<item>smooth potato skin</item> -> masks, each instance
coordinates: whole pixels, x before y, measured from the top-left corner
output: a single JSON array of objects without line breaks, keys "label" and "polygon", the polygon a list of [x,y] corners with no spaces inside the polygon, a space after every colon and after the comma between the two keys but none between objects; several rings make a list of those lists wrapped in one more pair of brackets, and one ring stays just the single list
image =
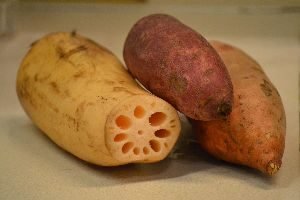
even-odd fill
[{"label": "smooth potato skin", "polygon": [[224,64],[218,55],[205,38],[171,16],[160,14],[155,14],[143,18],[136,23],[128,34],[124,47],[123,53],[125,62],[131,74],[135,77],[149,90],[156,95],[167,101],[180,111],[191,118],[201,120],[210,120],[223,118],[230,113],[233,99],[232,84],[226,68]]},{"label": "smooth potato skin", "polygon": [[245,165],[259,170],[264,173],[272,175],[277,172],[281,165],[285,142],[286,121],[284,109],[278,92],[261,68],[255,61],[242,51],[232,46],[219,42],[211,42],[212,46],[217,50],[227,67],[233,83],[234,89],[234,103],[232,112],[228,119],[208,122],[193,121],[194,128],[199,140],[201,147],[216,157],[229,162]]}]

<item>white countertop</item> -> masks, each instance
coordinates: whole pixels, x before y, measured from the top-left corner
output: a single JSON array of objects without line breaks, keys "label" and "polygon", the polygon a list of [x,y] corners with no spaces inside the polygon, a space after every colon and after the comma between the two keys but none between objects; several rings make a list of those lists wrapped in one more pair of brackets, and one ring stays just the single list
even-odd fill
[{"label": "white countertop", "polygon": [[[192,5],[105,5],[75,6],[71,5],[55,6],[21,6],[21,11],[17,14],[16,29],[14,34],[0,37],[0,161],[0,199],[10,200],[55,199],[158,199],[252,199],[277,199],[300,200],[300,164],[299,141],[299,88],[300,44],[300,12],[294,10],[286,12],[282,9],[231,7],[203,7],[197,4]],[[282,167],[278,174],[271,178],[266,177],[255,171],[247,168],[228,164],[214,159],[199,150],[195,144],[187,144],[187,140],[183,139],[177,147],[178,157],[172,156],[158,164],[138,165],[131,165],[113,168],[105,168],[86,164],[57,147],[34,126],[24,113],[18,102],[15,91],[15,84],[16,72],[21,61],[32,42],[47,33],[57,31],[71,31],[75,29],[81,34],[91,38],[110,49],[122,60],[122,48],[126,35],[130,28],[141,16],[156,12],[160,12],[172,14],[199,32],[209,39],[216,39],[230,43],[243,49],[259,62],[281,94],[287,117],[287,127],[286,146]],[[183,120],[183,128],[182,133],[188,134],[191,129],[187,122]]]}]

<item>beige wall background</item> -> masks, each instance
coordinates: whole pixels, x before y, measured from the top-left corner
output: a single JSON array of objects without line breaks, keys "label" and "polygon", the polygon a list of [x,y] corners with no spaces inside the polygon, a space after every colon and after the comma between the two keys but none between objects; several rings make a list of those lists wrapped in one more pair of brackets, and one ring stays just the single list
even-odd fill
[{"label": "beige wall background", "polygon": [[76,2],[87,3],[144,3],[165,4],[185,4],[189,3],[209,5],[260,5],[264,6],[269,5],[276,6],[280,5],[295,6],[300,6],[300,0],[18,0],[21,2],[61,2],[65,3],[68,2],[72,3]]}]

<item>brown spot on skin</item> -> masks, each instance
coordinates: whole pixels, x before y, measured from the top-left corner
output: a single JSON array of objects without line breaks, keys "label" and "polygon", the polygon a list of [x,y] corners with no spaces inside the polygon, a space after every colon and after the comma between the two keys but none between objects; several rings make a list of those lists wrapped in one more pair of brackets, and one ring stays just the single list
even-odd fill
[{"label": "brown spot on skin", "polygon": [[257,77],[253,75],[250,75],[242,77],[242,79],[252,79],[250,78],[254,79]]},{"label": "brown spot on skin", "polygon": [[[252,69],[261,73],[264,74],[264,71],[259,67],[255,67],[258,66],[258,63],[256,66],[255,64],[252,68]],[[256,61],[255,62],[256,64]]]},{"label": "brown spot on skin", "polygon": [[33,41],[30,45],[30,47],[32,47],[37,44],[38,41],[39,43],[39,40],[35,40],[37,41]]},{"label": "brown spot on skin", "polygon": [[274,86],[273,89],[279,97],[281,97],[278,91]]},{"label": "brown spot on skin", "polygon": [[76,109],[75,114],[75,122],[74,126],[76,131],[79,131],[79,129],[87,125],[88,123],[88,121],[84,120],[84,114],[86,111],[88,106],[92,106],[96,104],[92,102],[85,103],[87,102],[85,101],[83,101],[79,103]]},{"label": "brown spot on skin", "polygon": [[79,129],[79,124],[77,120],[73,117],[67,114],[62,115],[67,118],[67,121],[71,124],[73,125],[71,127],[75,129],[77,132]]},{"label": "brown spot on skin", "polygon": [[229,103],[224,102],[222,103],[218,106],[218,110],[217,111],[220,116],[225,117],[229,115],[231,113],[232,107]]},{"label": "brown spot on skin", "polygon": [[60,59],[70,59],[68,58],[75,54],[79,52],[87,50],[87,48],[85,46],[81,45],[77,47],[68,51],[69,52],[65,52],[59,45],[56,49],[57,54],[58,53]]},{"label": "brown spot on skin", "polygon": [[109,99],[102,96],[97,96],[98,99],[103,103]]},{"label": "brown spot on skin", "polygon": [[80,46],[79,46],[69,51],[65,54],[63,58],[68,58],[73,55],[79,52],[87,50],[88,49],[84,46],[82,45]]},{"label": "brown spot on skin", "polygon": [[34,81],[37,82],[38,80],[38,74],[35,74],[34,77]]},{"label": "brown spot on skin", "polygon": [[85,101],[81,102],[77,107],[77,108],[75,112],[76,118],[80,119],[82,116],[85,110]]},{"label": "brown spot on skin", "polygon": [[176,75],[170,75],[169,81],[170,85],[174,90],[175,88],[175,91],[180,93],[186,90],[187,85],[187,81],[184,77],[180,76],[180,77]]},{"label": "brown spot on skin", "polygon": [[63,58],[65,53],[61,47],[59,46],[57,46],[56,49],[56,53],[58,54],[59,58]]},{"label": "brown spot on skin", "polygon": [[104,82],[109,85],[111,85],[115,84],[115,82],[110,80],[105,80]]},{"label": "brown spot on skin", "polygon": [[27,88],[29,84],[29,77],[27,76],[25,76],[23,80],[23,85],[22,83],[20,89],[21,87],[21,93],[24,98],[26,98],[30,96],[28,91]]},{"label": "brown spot on skin", "polygon": [[19,86],[18,84],[17,91],[18,91],[17,93],[20,98],[26,100],[29,104],[36,109],[37,109],[37,105],[35,99],[31,98],[33,97],[31,96],[29,91],[31,91],[33,89],[31,84],[30,82],[30,78],[27,76],[25,76],[21,84]]},{"label": "brown spot on skin", "polygon": [[260,84],[261,89],[263,92],[267,97],[272,96],[272,87],[270,83],[264,79],[263,78],[263,82],[264,83]]},{"label": "brown spot on skin", "polygon": [[79,71],[77,72],[72,76],[76,79],[82,77],[85,75],[85,71]]},{"label": "brown spot on skin", "polygon": [[99,50],[100,48],[100,52],[97,53],[100,53],[105,52],[110,54],[113,55],[113,53],[109,50],[100,45],[96,42],[88,38],[85,38],[86,41],[92,44],[98,48]]},{"label": "brown spot on skin", "polygon": [[71,33],[71,37],[75,37],[77,34],[77,32],[75,28]]},{"label": "brown spot on skin", "polygon": [[60,90],[56,82],[52,81],[51,83],[50,81],[50,85],[54,92],[59,94],[60,92]]},{"label": "brown spot on skin", "polygon": [[37,97],[41,100],[39,101],[44,103],[43,104],[47,105],[47,107],[51,109],[53,111],[57,113],[59,113],[59,109],[46,97],[48,96],[45,96],[42,92],[35,90],[35,92],[37,95]]},{"label": "brown spot on skin", "polygon": [[59,113],[59,109],[55,107],[53,107],[53,111],[56,113]]}]

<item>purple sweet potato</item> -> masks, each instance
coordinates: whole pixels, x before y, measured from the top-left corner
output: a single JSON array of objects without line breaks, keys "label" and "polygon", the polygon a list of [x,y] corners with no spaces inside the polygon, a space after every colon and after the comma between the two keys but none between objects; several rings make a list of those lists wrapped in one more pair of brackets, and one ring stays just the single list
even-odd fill
[{"label": "purple sweet potato", "polygon": [[233,102],[233,87],[227,70],[223,62],[217,53],[203,36],[171,16],[160,14],[155,14],[143,18],[136,23],[132,28],[129,33],[126,40],[123,53],[125,62],[131,74],[151,92],[172,104],[176,109],[193,119],[208,121],[223,118],[229,115],[231,111]]}]

